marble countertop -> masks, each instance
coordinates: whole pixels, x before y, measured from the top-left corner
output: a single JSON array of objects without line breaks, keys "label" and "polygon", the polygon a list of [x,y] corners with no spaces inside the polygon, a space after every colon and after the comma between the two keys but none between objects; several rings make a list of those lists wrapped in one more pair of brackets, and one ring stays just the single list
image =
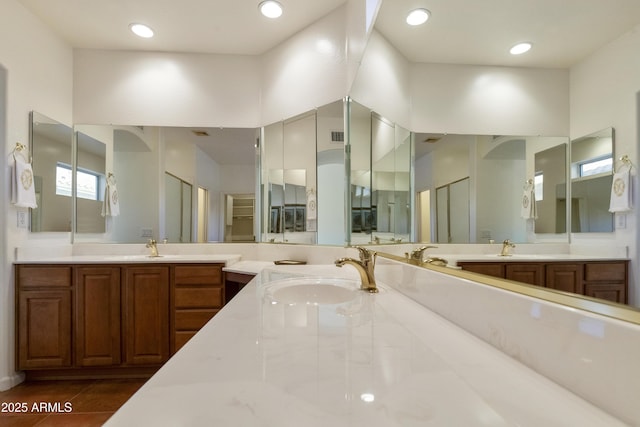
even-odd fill
[{"label": "marble countertop", "polygon": [[[111,427],[137,425],[172,426],[236,425],[241,426],[507,426],[617,426],[623,423],[383,283],[379,294],[371,294],[357,290],[356,269],[327,266],[268,266],[209,322],[140,389],[105,425]],[[314,304],[285,299],[276,292],[296,280],[308,285],[319,279],[339,286],[343,292],[338,300],[320,299]]]},{"label": "marble countertop", "polygon": [[216,254],[194,255],[183,255],[161,254],[157,257],[153,257],[148,255],[129,254],[127,255],[76,255],[45,257],[15,261],[16,264],[115,264],[138,263],[164,263],[168,264],[173,263],[224,263],[227,265],[238,262],[242,256],[235,254]]}]

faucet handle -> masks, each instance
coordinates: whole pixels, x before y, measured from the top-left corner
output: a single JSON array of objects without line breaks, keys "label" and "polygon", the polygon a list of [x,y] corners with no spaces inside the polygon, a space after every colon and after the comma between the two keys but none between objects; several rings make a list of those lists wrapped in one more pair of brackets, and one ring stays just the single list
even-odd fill
[{"label": "faucet handle", "polygon": [[359,251],[359,256],[360,260],[364,263],[370,262],[372,259],[372,257],[375,257],[376,253],[367,249],[363,247],[357,246],[353,247]]},{"label": "faucet handle", "polygon": [[426,245],[428,246],[422,246],[412,251],[410,255],[411,259],[422,260],[424,251],[431,248],[437,248],[436,246],[432,246]]}]

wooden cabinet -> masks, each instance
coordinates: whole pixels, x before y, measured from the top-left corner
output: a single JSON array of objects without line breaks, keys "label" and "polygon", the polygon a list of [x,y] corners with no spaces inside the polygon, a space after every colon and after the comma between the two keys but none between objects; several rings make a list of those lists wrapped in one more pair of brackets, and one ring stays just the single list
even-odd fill
[{"label": "wooden cabinet", "polygon": [[538,286],[544,286],[544,278],[545,270],[544,265],[533,263],[511,263],[504,266],[505,272],[505,278],[511,280]]},{"label": "wooden cabinet", "polygon": [[609,260],[607,261],[597,261],[555,262],[551,261],[529,262],[498,262],[462,261],[457,263],[462,269],[495,277],[503,278],[562,291],[608,300],[614,302],[626,304],[628,299],[628,261]]},{"label": "wooden cabinet", "polygon": [[198,330],[212,318],[223,306],[225,302],[225,288],[223,284],[222,264],[205,265],[197,264],[172,266],[172,289],[171,350],[172,354],[179,350],[184,344],[196,334]]},{"label": "wooden cabinet", "polygon": [[546,266],[546,280],[543,286],[552,289],[584,295],[583,271],[584,264],[568,263],[554,263]]},{"label": "wooden cabinet", "polygon": [[160,364],[169,359],[169,268],[165,266],[125,266],[123,270],[123,297],[122,301],[123,319],[123,327],[124,363],[128,365],[147,365]]},{"label": "wooden cabinet", "polygon": [[163,363],[221,309],[225,303],[222,264],[159,264],[77,265],[16,265],[16,369],[27,371],[39,378],[52,377],[127,375],[152,372]]},{"label": "wooden cabinet", "polygon": [[627,303],[628,299],[628,287],[627,283],[628,271],[628,262],[594,262],[585,265],[584,276],[584,291],[585,295],[608,300],[615,302],[622,302]]},{"label": "wooden cabinet", "polygon": [[35,267],[25,266],[17,266],[16,271],[16,279],[19,285],[16,293],[17,303],[17,369],[65,368],[70,367],[72,362],[71,339],[71,298],[72,294],[71,267],[41,266]]},{"label": "wooden cabinet", "polygon": [[75,308],[74,313],[75,363],[79,366],[111,366],[121,364],[121,313],[120,268],[105,266],[79,266],[74,269]]}]

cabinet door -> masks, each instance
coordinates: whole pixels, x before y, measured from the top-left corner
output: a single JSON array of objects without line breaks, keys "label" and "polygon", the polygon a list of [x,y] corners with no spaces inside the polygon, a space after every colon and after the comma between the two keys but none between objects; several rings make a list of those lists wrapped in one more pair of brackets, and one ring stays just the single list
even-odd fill
[{"label": "cabinet door", "polygon": [[507,263],[505,267],[506,275],[504,276],[508,279],[528,284],[539,286],[543,286],[544,282],[544,273],[545,269],[543,264],[529,263],[525,263],[521,264],[517,263]]},{"label": "cabinet door", "polygon": [[18,369],[61,368],[71,366],[71,289],[37,290],[19,290],[18,297]]},{"label": "cabinet door", "polygon": [[473,263],[461,262],[457,264],[464,270],[482,274],[495,277],[501,278],[505,278],[505,267],[503,263],[494,262],[478,263]]},{"label": "cabinet door", "polygon": [[74,324],[76,365],[81,366],[106,366],[120,364],[121,359],[120,286],[120,267],[75,267],[75,315]]},{"label": "cabinet door", "polygon": [[546,280],[545,287],[562,291],[580,294],[584,294],[583,271],[583,264],[569,264],[555,263],[546,265]]},{"label": "cabinet door", "polygon": [[165,266],[128,266],[123,268],[123,339],[125,364],[136,365],[152,365],[164,363],[169,358],[169,269]]}]

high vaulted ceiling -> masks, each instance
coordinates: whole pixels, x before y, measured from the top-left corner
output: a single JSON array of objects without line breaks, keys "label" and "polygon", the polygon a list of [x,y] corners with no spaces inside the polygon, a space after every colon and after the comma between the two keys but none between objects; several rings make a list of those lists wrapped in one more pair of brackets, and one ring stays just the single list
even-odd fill
[{"label": "high vaulted ceiling", "polygon": [[[383,0],[374,27],[411,62],[555,68],[568,68],[604,45],[634,28],[640,21],[640,0]],[[279,19],[273,20],[263,17],[258,10],[258,0],[18,0],[74,48],[254,55],[263,54],[342,5],[347,0],[280,0],[285,12]],[[193,139],[221,164],[253,160],[254,132],[249,130],[241,145],[237,142],[238,134],[234,133],[235,142],[220,143],[229,132],[211,131],[208,136],[195,137],[189,129],[183,129],[186,138]],[[431,18],[422,27],[410,27],[404,23],[408,10],[422,6],[431,11]],[[153,27],[157,35],[151,39],[140,39],[127,30],[131,22],[141,22]],[[510,47],[521,40],[533,43],[533,48],[528,54],[513,56],[507,52]],[[245,155],[236,155],[239,144]]]},{"label": "high vaulted ceiling", "polygon": [[[409,61],[420,62],[566,68],[640,23],[640,0],[383,0],[375,26]],[[273,20],[260,16],[257,0],[18,0],[74,47],[82,48],[256,55],[264,53],[343,4],[347,0],[280,0],[285,12],[279,19]],[[427,8],[433,13],[428,22],[420,27],[408,27],[404,21],[407,11],[417,7]],[[156,35],[153,39],[140,39],[128,32],[128,24],[139,21],[154,28]],[[527,54],[515,58],[507,53],[510,46],[520,41],[531,41],[535,47]]]}]

